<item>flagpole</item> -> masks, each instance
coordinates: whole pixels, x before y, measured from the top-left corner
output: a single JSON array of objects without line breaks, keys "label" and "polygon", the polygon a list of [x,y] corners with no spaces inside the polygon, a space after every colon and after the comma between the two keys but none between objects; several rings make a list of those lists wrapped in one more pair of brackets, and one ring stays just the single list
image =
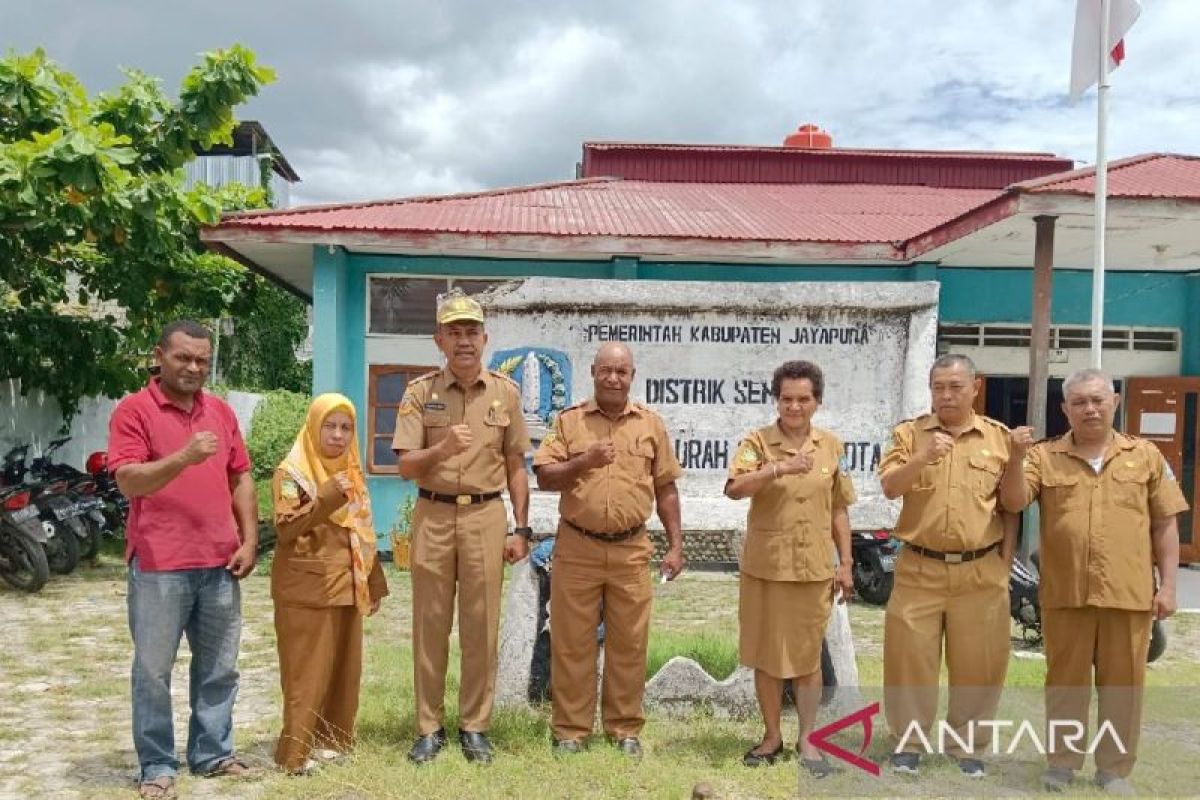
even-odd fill
[{"label": "flagpole", "polygon": [[1108,110],[1107,101],[1109,86],[1109,56],[1110,0],[1101,0],[1099,62],[1095,180],[1094,257],[1091,320],[1091,367],[1101,369],[1104,322],[1105,250],[1107,183],[1107,170],[1106,139]]}]

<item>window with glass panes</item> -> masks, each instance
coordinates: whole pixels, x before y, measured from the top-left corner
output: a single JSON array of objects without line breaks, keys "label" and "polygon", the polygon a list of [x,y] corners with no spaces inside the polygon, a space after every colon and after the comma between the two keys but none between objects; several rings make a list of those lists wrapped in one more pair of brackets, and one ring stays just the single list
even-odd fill
[{"label": "window with glass panes", "polygon": [[398,456],[391,448],[395,429],[397,414],[409,381],[437,368],[429,366],[394,365],[372,365],[369,374],[370,437],[368,458],[370,473],[397,473]]}]

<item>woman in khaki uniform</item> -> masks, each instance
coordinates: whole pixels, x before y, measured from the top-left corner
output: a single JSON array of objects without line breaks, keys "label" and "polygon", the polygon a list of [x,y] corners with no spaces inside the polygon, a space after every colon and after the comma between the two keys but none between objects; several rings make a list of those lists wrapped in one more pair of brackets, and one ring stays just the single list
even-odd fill
[{"label": "woman in khaki uniform", "polygon": [[281,680],[284,698],[283,727],[274,756],[278,766],[292,773],[308,773],[321,760],[329,760],[351,749],[358,702],[362,657],[362,619],[375,613],[388,590],[377,555],[369,498],[361,467],[355,432],[355,411],[350,401],[339,393],[317,396],[308,410],[306,422],[274,476],[273,489],[277,542],[271,576]]},{"label": "woman in khaki uniform", "polygon": [[[777,402],[778,418],[774,424],[751,432],[738,446],[724,493],[732,499],[751,498],[741,569],[739,615],[741,664],[754,669],[756,692],[766,730],[760,743],[745,754],[743,761],[749,767],[772,764],[784,754],[780,723],[783,681],[791,681],[801,727],[796,748],[805,766],[815,777],[824,777],[833,769],[806,739],[814,727],[821,688],[820,655],[836,587],[843,603],[852,591],[850,531],[847,509],[856,499],[853,484],[844,469],[842,443],[834,435],[810,424],[823,398],[823,376],[819,367],[807,361],[787,361],[774,372],[771,391]],[[834,567],[835,544],[839,563]]]}]

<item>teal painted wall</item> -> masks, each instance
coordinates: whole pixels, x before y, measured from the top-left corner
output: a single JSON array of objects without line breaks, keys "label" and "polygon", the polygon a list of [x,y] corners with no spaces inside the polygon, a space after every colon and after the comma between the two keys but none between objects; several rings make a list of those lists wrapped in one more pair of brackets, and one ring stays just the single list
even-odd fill
[{"label": "teal painted wall", "polygon": [[347,349],[348,344],[342,323],[345,318],[345,308],[349,295],[347,289],[348,259],[343,248],[314,247],[313,303],[314,330],[321,333],[313,337],[313,388],[315,394],[333,391],[341,391],[345,384],[344,367],[348,356]]},{"label": "teal painted wall", "polygon": [[[990,322],[1031,320],[1032,269],[940,268],[936,274],[942,285],[940,309],[942,318],[948,321]],[[1110,272],[1105,277],[1105,325],[1186,326],[1188,302],[1187,287],[1191,276],[1179,273],[1139,272]],[[1052,319],[1053,324],[1088,324],[1091,316],[1092,272],[1057,270],[1053,274]]]},{"label": "teal painted wall", "polygon": [[[367,410],[367,372],[365,367],[366,277],[368,273],[495,277],[524,277],[533,276],[636,280],[692,280],[722,282],[865,281],[900,281],[937,280],[941,282],[940,317],[947,322],[1029,322],[1032,291],[1032,269],[942,268],[930,263],[896,266],[791,265],[779,266],[653,261],[624,257],[603,261],[524,260],[351,254],[316,246],[314,266],[314,390],[346,393],[363,415]],[[1183,374],[1200,375],[1200,273],[1110,272],[1106,277],[1105,324],[1179,327],[1183,331]],[[1053,324],[1088,324],[1091,304],[1091,272],[1058,270],[1054,275],[1052,318]],[[411,482],[384,476],[368,478],[378,531],[385,536],[396,521],[399,505],[416,491]],[[360,424],[360,447],[366,452],[367,419]],[[391,548],[384,537],[383,549]]]}]

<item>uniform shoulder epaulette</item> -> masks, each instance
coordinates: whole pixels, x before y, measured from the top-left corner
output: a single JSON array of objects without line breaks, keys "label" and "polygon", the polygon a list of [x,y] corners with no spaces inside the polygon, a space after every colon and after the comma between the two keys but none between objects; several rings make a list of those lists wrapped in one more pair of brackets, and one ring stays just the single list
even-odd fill
[{"label": "uniform shoulder epaulette", "polygon": [[586,406],[588,401],[584,400],[575,403],[563,409],[558,413],[561,416],[569,412],[580,410]]},{"label": "uniform shoulder epaulette", "polygon": [[510,376],[504,373],[494,370],[488,370],[489,374],[506,382],[514,388],[520,389],[520,384]]},{"label": "uniform shoulder epaulette", "polygon": [[985,415],[977,415],[978,418],[995,427],[1003,430],[1008,433],[1009,427],[1004,423]]},{"label": "uniform shoulder epaulette", "polygon": [[433,370],[410,380],[408,385],[411,386],[411,385],[431,380],[439,374],[442,370]]}]

